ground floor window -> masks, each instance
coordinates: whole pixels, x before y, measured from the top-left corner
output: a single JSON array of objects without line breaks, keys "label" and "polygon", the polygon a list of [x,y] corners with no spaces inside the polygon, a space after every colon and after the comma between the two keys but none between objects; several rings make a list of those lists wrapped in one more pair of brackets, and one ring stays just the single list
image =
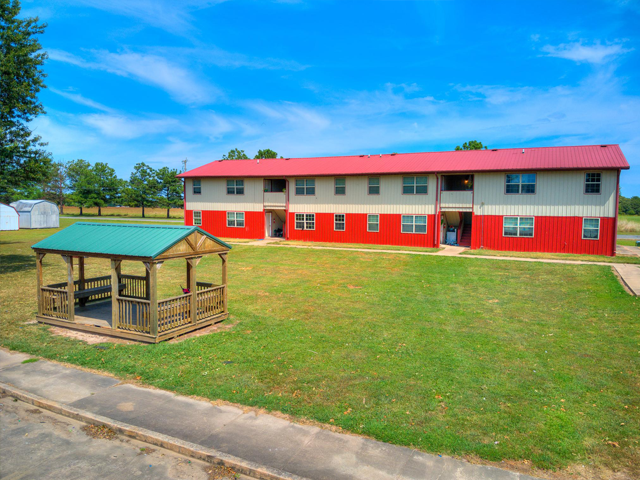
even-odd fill
[{"label": "ground floor window", "polygon": [[227,212],[227,227],[245,227],[245,217],[244,212]]},{"label": "ground floor window", "polygon": [[194,211],[193,214],[193,225],[196,226],[201,226],[202,224],[202,216],[201,211]]},{"label": "ground floor window", "polygon": [[599,238],[600,218],[583,218],[583,228],[582,237],[583,239],[598,240]]},{"label": "ground floor window", "polygon": [[367,231],[370,232],[379,232],[379,215],[375,214],[372,214],[367,216]]},{"label": "ground floor window", "polygon": [[503,236],[508,237],[534,237],[534,217],[503,217]]},{"label": "ground floor window", "polygon": [[315,230],[315,214],[295,214],[295,230]]},{"label": "ground floor window", "polygon": [[427,233],[427,215],[403,215],[401,221],[402,224],[401,229],[402,233],[418,233],[423,234]]},{"label": "ground floor window", "polygon": [[346,219],[345,214],[335,214],[334,217],[334,230],[337,231],[345,231]]}]

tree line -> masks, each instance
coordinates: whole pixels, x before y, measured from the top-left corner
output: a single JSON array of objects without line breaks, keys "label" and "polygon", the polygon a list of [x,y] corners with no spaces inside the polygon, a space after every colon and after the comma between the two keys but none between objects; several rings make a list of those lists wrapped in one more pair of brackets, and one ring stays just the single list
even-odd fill
[{"label": "tree line", "polygon": [[92,165],[81,158],[67,163],[59,162],[51,162],[45,181],[35,187],[14,191],[14,195],[23,198],[43,198],[59,204],[60,212],[64,213],[64,206],[79,206],[81,216],[84,208],[97,207],[100,216],[102,207],[111,206],[126,206],[142,208],[142,217],[145,217],[145,208],[157,207],[167,209],[167,218],[169,218],[171,208],[183,208],[183,184],[181,179],[177,178],[178,170],[167,167],[155,169],[143,162],[136,164],[128,180],[118,178],[113,168],[102,162],[97,162]]}]

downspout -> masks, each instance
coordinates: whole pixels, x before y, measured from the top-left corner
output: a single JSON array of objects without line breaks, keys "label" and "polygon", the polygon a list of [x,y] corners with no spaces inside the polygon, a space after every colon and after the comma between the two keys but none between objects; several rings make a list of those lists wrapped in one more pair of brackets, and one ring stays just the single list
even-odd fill
[{"label": "downspout", "polygon": [[617,234],[618,223],[619,207],[620,189],[619,187],[621,170],[619,168],[617,171],[616,194],[615,218],[614,224],[613,237],[613,243],[612,247],[613,251],[613,255],[611,256],[616,256]]},{"label": "downspout", "polygon": [[439,184],[439,178],[437,173],[435,173],[436,181],[436,185],[435,208],[435,218],[434,222],[435,226],[434,230],[435,232],[434,247],[436,248],[440,247],[440,230],[441,230],[439,210],[439,193],[440,189]]},{"label": "downspout", "polygon": [[285,177],[286,187],[285,185],[286,193],[285,199],[286,203],[285,213],[284,236],[285,240],[289,240],[289,193],[290,195],[289,188],[289,180]]}]

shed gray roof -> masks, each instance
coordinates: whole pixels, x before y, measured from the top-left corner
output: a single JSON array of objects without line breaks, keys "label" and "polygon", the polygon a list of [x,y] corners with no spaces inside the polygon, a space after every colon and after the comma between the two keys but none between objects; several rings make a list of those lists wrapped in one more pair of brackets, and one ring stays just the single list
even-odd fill
[{"label": "shed gray roof", "polygon": [[36,204],[43,203],[49,203],[55,205],[54,203],[46,200],[20,200],[9,204],[13,207],[19,212],[24,212],[32,210]]}]

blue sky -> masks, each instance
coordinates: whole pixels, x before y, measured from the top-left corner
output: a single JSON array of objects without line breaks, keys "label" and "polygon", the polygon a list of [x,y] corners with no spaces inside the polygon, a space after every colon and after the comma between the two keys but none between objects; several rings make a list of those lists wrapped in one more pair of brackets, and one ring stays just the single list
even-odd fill
[{"label": "blue sky", "polygon": [[219,158],[231,148],[242,148],[252,157],[259,148],[270,148],[285,156],[305,156],[447,150],[474,138],[494,148],[619,143],[633,169],[622,174],[622,195],[640,195],[640,2],[634,0],[566,1],[355,1],[297,1],[42,0],[23,3],[24,15],[37,15],[50,25],[40,40],[50,56],[46,66],[48,88],[41,97],[48,113],[33,122],[58,161],[78,159],[107,162],[125,179],[136,162],[143,161],[157,167],[166,165],[178,168],[186,156],[189,169]]}]

